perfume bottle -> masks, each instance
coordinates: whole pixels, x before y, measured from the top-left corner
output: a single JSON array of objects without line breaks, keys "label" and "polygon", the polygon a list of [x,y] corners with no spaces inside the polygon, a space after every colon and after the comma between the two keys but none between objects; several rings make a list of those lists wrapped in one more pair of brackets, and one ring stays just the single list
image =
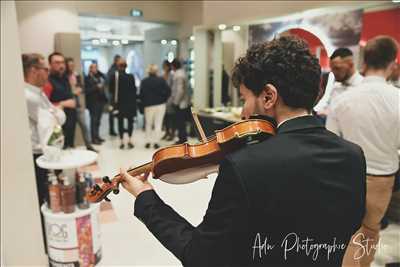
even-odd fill
[{"label": "perfume bottle", "polygon": [[63,179],[63,184],[61,187],[61,201],[62,211],[65,213],[73,213],[75,210],[75,202],[76,204],[75,197],[76,197],[75,192],[75,187],[70,183],[69,178],[65,176]]},{"label": "perfume bottle", "polygon": [[84,177],[80,175],[79,180],[76,184],[76,188],[77,204],[79,209],[85,209],[89,208],[89,203],[86,197],[87,191],[87,185]]},{"label": "perfume bottle", "polygon": [[49,194],[50,208],[53,213],[57,213],[61,211],[61,193],[60,186],[55,175],[50,175],[49,178],[50,183],[49,186]]}]

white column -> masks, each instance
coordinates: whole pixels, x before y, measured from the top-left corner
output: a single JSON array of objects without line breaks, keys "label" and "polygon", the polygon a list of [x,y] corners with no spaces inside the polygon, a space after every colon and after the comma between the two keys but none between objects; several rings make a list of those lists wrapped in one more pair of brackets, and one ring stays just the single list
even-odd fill
[{"label": "white column", "polygon": [[44,252],[36,187],[28,121],[28,116],[24,93],[21,53],[15,5],[15,1],[1,1],[1,111],[1,169],[1,257],[1,266],[45,266],[47,261]]},{"label": "white column", "polygon": [[195,75],[194,73],[195,80],[195,84],[193,94],[193,102],[195,108],[203,108],[208,107],[209,86],[208,73],[209,68],[208,55],[208,37],[207,30],[203,29],[196,29],[195,27],[194,34],[195,38],[194,43],[194,50],[195,54],[194,67]]},{"label": "white column", "polygon": [[213,61],[213,65],[212,67],[214,72],[213,81],[213,89],[214,87],[213,96],[214,107],[219,107],[221,106],[222,98],[222,74],[223,54],[223,50],[222,35],[221,31],[217,30],[216,30],[214,34],[214,40]]}]

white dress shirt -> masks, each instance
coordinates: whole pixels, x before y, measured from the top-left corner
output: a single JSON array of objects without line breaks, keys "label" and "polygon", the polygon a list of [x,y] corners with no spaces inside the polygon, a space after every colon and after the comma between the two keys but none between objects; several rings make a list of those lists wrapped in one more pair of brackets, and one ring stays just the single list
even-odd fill
[{"label": "white dress shirt", "polygon": [[399,169],[399,160],[398,149],[400,149],[400,91],[393,86],[387,83],[383,77],[373,76],[366,76],[360,85],[345,93],[336,98],[332,104],[331,111],[328,115],[326,128],[352,142],[360,145],[364,152],[367,164],[367,173],[374,175],[388,175],[393,174]]},{"label": "white dress shirt", "polygon": [[31,137],[32,149],[34,154],[39,154],[43,153],[42,148],[46,141],[45,139],[53,129],[55,121],[56,122],[61,125],[65,122],[66,118],[65,113],[61,109],[57,108],[49,101],[47,97],[41,89],[37,87],[27,83],[25,83],[25,96],[27,104],[28,114],[31,133]]},{"label": "white dress shirt", "polygon": [[324,95],[320,100],[318,104],[315,108],[316,111],[321,111],[324,113],[328,113],[329,115],[330,106],[334,99],[343,93],[354,87],[359,85],[362,81],[364,77],[356,71],[349,79],[342,83],[340,82],[334,82],[333,86],[330,88],[327,87]]}]

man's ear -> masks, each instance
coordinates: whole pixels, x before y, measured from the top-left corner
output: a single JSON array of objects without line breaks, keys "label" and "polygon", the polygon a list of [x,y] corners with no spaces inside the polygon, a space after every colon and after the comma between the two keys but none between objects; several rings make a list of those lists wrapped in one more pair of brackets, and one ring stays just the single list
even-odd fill
[{"label": "man's ear", "polygon": [[263,105],[265,110],[271,109],[277,102],[278,98],[278,94],[277,90],[275,86],[271,84],[267,84],[261,94],[262,94],[263,100]]},{"label": "man's ear", "polygon": [[396,66],[396,61],[394,61],[390,63],[387,68],[387,75],[389,78],[390,74],[391,76],[394,70],[395,72]]}]

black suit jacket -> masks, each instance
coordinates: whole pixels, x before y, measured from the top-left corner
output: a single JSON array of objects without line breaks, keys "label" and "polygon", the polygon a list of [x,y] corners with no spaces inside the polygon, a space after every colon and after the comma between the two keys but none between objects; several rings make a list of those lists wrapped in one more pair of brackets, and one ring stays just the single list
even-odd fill
[{"label": "black suit jacket", "polygon": [[220,165],[220,171],[214,186],[208,209],[201,224],[196,227],[192,225],[161,200],[153,190],[140,193],[135,203],[135,215],[143,222],[159,241],[187,266],[316,266],[340,266],[348,242],[352,234],[360,227],[365,208],[366,166],[362,150],[356,145],[340,138],[325,129],[314,116],[306,116],[293,119],[283,123],[278,129],[277,135],[257,144],[250,145],[226,157]]},{"label": "black suit jacket", "polygon": [[105,75],[99,72],[96,73],[98,74],[89,74],[89,75],[85,77],[85,88],[86,104],[87,108],[91,109],[95,107],[96,106],[104,106],[107,102],[107,98],[105,92],[105,85],[106,79]]},{"label": "black suit jacket", "polygon": [[129,74],[124,71],[120,71],[118,77],[118,93],[116,98],[118,103],[114,103],[115,96],[116,92],[116,84],[115,72],[111,77],[110,82],[109,89],[111,96],[111,101],[114,107],[119,111],[118,116],[125,117],[135,117],[137,108],[136,103],[137,105],[137,89],[135,83],[135,79],[133,75]]}]

